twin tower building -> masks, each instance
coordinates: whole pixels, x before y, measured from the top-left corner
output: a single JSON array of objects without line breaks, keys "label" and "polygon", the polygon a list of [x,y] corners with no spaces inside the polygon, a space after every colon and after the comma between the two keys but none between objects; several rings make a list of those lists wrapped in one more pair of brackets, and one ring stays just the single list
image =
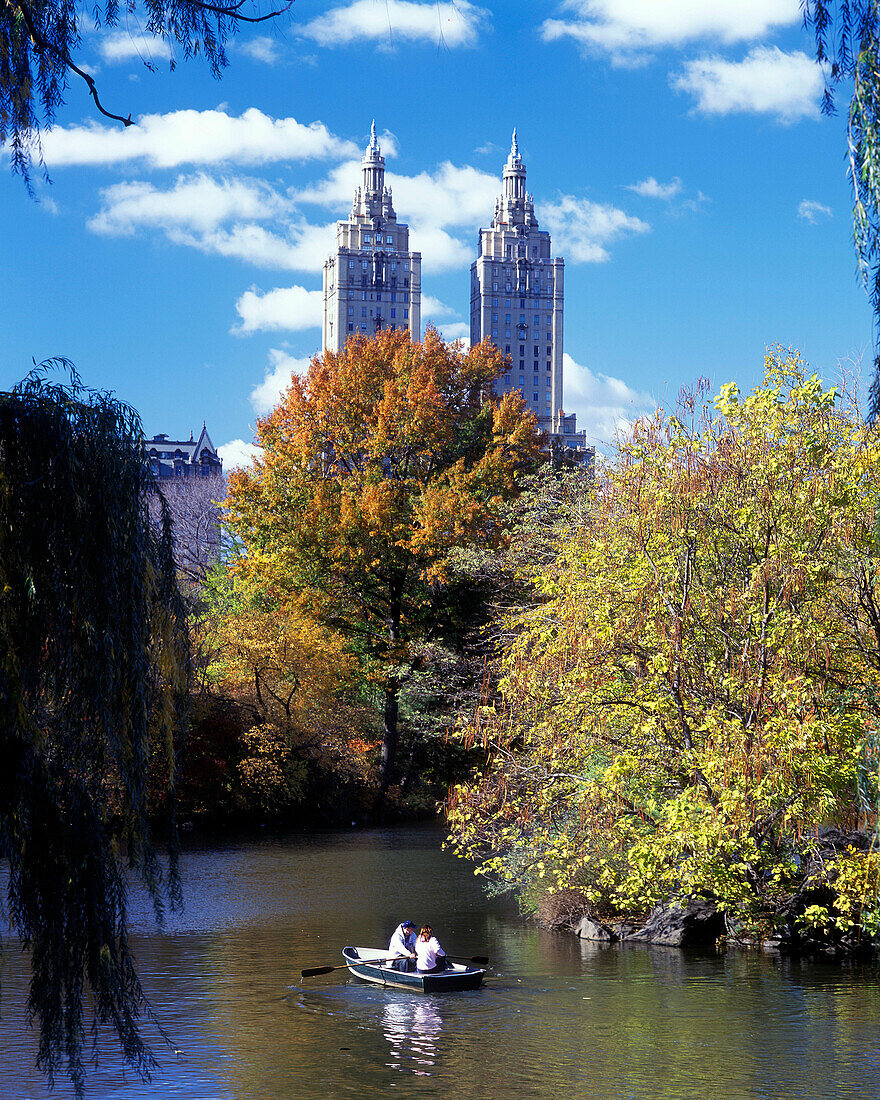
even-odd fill
[{"label": "twin tower building", "polygon": [[[473,344],[487,337],[510,359],[509,368],[496,385],[501,392],[518,389],[544,432],[576,451],[585,448],[584,433],[577,431],[575,414],[563,414],[563,259],[552,256],[550,234],[538,226],[532,197],[525,189],[526,173],[514,130],[511,150],[503,170],[503,193],[497,198],[490,228],[479,230],[479,253],[471,268],[470,335]],[[421,253],[410,251],[408,225],[398,222],[389,188],[385,186],[385,161],[381,154],[374,121],[370,141],[362,161],[363,181],[356,191],[349,219],[337,223],[336,251],[324,264],[323,347],[338,352],[352,334],[371,334],[386,328],[407,328],[415,341],[421,337]]]}]

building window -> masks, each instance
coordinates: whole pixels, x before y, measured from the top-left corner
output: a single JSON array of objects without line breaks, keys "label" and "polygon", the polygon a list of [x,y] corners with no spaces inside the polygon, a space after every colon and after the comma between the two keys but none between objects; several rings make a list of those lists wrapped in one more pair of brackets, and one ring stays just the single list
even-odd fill
[{"label": "building window", "polygon": [[354,327],[353,323],[348,323],[348,332],[352,332]]},{"label": "building window", "polygon": [[546,367],[546,371],[549,372],[551,371],[551,362],[547,360]]},{"label": "building window", "polygon": [[391,302],[395,302],[396,300],[396,292],[392,291],[390,297]]},{"label": "building window", "polygon": [[386,243],[390,246],[393,242],[393,239],[391,235],[387,235],[386,239]]},{"label": "building window", "polygon": [[361,312],[362,318],[365,318],[367,315],[367,311],[366,307],[362,307],[362,311]]},{"label": "building window", "polygon": [[368,261],[364,260],[362,260],[362,270],[366,272],[368,265]]},{"label": "building window", "polygon": [[524,376],[520,374],[519,379],[519,384],[521,388],[524,384]]},{"label": "building window", "polygon": [[349,306],[347,311],[348,317],[352,317],[354,313],[353,307]]},{"label": "building window", "polygon": [[509,329],[505,329],[505,336],[508,340],[509,339],[511,335],[511,330]]},{"label": "building window", "polygon": [[539,349],[537,345],[536,344],[533,348],[533,353],[536,360],[539,354]]},{"label": "building window", "polygon": [[505,353],[509,354],[511,350],[511,348],[509,344],[505,346]]},{"label": "building window", "polygon": [[391,319],[396,318],[396,312],[395,308],[391,308],[390,313]]},{"label": "building window", "polygon": [[366,326],[363,322],[360,326],[360,332],[365,334],[366,330]]},{"label": "building window", "polygon": [[408,308],[403,310],[403,315],[404,319],[408,319],[409,312]]},{"label": "building window", "polygon": [[498,300],[497,298],[493,298],[492,300],[492,304],[493,308],[497,308],[498,304]]},{"label": "building window", "polygon": [[538,398],[539,396],[537,392],[533,393],[533,400],[536,404],[538,402]]},{"label": "building window", "polygon": [[391,268],[392,272],[396,272],[397,265],[396,262],[392,261],[391,266]]},{"label": "building window", "polygon": [[498,334],[498,330],[494,328],[493,327],[492,334],[493,338],[497,338]]},{"label": "building window", "polygon": [[505,323],[509,324],[511,321],[511,316],[509,313],[505,315]]},{"label": "building window", "polygon": [[540,319],[539,315],[536,314],[534,318],[534,323],[536,328],[536,330],[540,323]]},{"label": "building window", "polygon": [[521,297],[520,302],[520,308],[521,310],[525,308],[525,299]]},{"label": "building window", "polygon": [[353,259],[349,259],[348,263],[349,269],[353,269],[354,267],[354,261]]},{"label": "building window", "polygon": [[371,235],[369,234],[365,234],[364,237],[364,242],[368,244],[371,243]]},{"label": "building window", "polygon": [[493,291],[498,291],[498,286],[497,282],[494,282],[493,285]]},{"label": "building window", "polygon": [[512,289],[511,283],[510,282],[506,282],[506,290],[509,291]]},{"label": "building window", "polygon": [[510,299],[505,299],[505,308],[509,309],[510,307]]},{"label": "building window", "polygon": [[520,344],[519,351],[520,358],[524,358],[524,346]]},{"label": "building window", "polygon": [[409,271],[409,262],[405,262],[404,266],[404,270],[407,271]]}]

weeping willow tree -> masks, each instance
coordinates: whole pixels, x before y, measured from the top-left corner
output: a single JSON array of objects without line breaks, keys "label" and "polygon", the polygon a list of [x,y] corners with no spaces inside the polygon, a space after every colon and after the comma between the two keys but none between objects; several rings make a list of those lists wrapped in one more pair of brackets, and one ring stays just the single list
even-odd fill
[{"label": "weeping willow tree", "polygon": [[836,111],[835,94],[841,83],[851,94],[847,123],[848,170],[853,192],[853,239],[860,273],[874,312],[875,360],[870,396],[870,414],[873,419],[880,417],[880,2],[876,0],[800,0],[805,24],[814,34],[816,60],[823,66],[826,79],[822,108],[824,113],[832,115]]},{"label": "weeping willow tree", "polygon": [[[146,1077],[155,1061],[142,1032],[142,1021],[154,1019],[136,973],[127,936],[127,883],[133,874],[145,883],[161,921],[164,905],[179,903],[173,792],[189,675],[189,650],[184,608],[176,586],[169,516],[163,508],[159,524],[151,523],[148,506],[154,490],[137,413],[105,394],[86,391],[68,363],[57,359],[43,364],[13,391],[0,395],[0,840],[0,857],[8,863],[7,919],[31,958],[32,974],[27,1010],[40,1031],[37,1065],[51,1081],[65,1069],[81,1095],[87,1056],[106,1027],[116,1033],[125,1061]],[[70,386],[49,383],[49,368],[70,369]],[[164,806],[157,837],[153,801]],[[167,863],[158,858],[156,844],[162,841],[170,854]]]}]

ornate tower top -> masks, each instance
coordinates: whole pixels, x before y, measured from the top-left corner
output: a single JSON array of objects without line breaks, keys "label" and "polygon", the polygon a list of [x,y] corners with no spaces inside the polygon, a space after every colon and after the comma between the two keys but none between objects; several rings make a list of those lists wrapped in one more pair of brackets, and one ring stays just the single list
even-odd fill
[{"label": "ornate tower top", "polygon": [[522,225],[537,226],[532,200],[525,190],[526,169],[518,148],[517,132],[514,128],[510,152],[503,170],[503,192],[496,204],[496,210],[493,227]]},{"label": "ornate tower top", "polygon": [[391,191],[385,185],[385,160],[382,155],[377,135],[375,118],[372,122],[370,140],[361,162],[363,180],[360,188],[356,191],[351,215],[363,217],[371,220],[378,219],[390,220],[396,217],[393,209]]}]

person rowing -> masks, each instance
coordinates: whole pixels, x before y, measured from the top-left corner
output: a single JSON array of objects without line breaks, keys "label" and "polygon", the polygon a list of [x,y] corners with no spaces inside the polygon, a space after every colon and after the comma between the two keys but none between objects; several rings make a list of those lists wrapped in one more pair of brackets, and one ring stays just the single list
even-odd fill
[{"label": "person rowing", "polygon": [[403,971],[411,971],[415,969],[415,960],[416,926],[411,920],[404,920],[395,930],[389,942],[388,951],[399,957],[392,962],[392,968]]},{"label": "person rowing", "polygon": [[425,924],[420,931],[414,947],[417,962],[416,966],[418,973],[431,973],[445,971],[449,966],[445,952],[434,935],[430,924]]}]

